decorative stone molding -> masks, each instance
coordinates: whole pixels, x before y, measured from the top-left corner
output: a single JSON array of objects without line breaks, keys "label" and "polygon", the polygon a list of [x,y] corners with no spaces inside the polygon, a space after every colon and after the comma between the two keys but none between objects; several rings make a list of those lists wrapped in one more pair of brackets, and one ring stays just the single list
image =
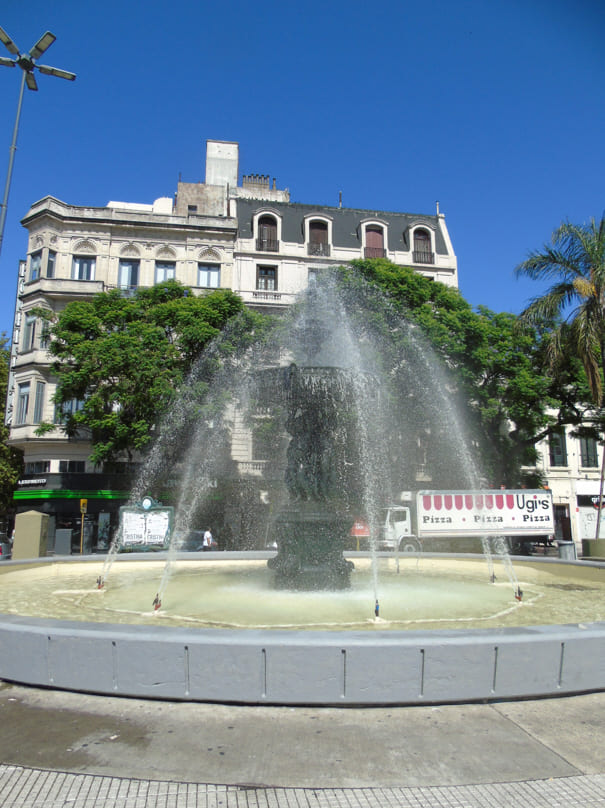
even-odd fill
[{"label": "decorative stone molding", "polygon": [[133,243],[129,243],[123,247],[120,251],[120,257],[129,258],[140,258],[140,250]]},{"label": "decorative stone molding", "polygon": [[168,245],[163,245],[157,249],[156,253],[155,258],[161,260],[176,260],[177,256],[175,250]]},{"label": "decorative stone molding", "polygon": [[198,261],[203,262],[209,261],[220,262],[221,260],[221,256],[219,252],[215,249],[209,248],[205,248],[200,251],[198,255]]},{"label": "decorative stone molding", "polygon": [[75,253],[82,254],[86,254],[97,255],[97,248],[95,244],[89,240],[85,239],[79,241],[74,244],[73,251]]}]

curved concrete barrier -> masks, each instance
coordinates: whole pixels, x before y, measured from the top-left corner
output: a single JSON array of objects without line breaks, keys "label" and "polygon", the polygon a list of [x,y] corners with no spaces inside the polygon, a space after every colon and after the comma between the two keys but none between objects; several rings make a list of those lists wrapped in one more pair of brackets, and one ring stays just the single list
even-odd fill
[{"label": "curved concrete barrier", "polygon": [[29,685],[122,696],[231,703],[290,705],[374,705],[464,702],[560,695],[605,689],[605,622],[483,630],[352,632],[171,628],[74,622],[2,614],[0,618],[0,678]]}]

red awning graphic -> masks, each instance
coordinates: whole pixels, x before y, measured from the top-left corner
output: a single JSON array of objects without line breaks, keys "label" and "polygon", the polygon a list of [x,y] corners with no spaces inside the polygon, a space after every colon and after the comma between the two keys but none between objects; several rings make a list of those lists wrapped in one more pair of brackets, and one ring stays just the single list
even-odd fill
[{"label": "red awning graphic", "polygon": [[500,510],[507,509],[512,511],[515,507],[515,495],[495,493],[457,494],[422,494],[422,506],[425,511],[434,510],[438,511],[465,510],[469,511],[485,509],[491,510],[495,509]]}]

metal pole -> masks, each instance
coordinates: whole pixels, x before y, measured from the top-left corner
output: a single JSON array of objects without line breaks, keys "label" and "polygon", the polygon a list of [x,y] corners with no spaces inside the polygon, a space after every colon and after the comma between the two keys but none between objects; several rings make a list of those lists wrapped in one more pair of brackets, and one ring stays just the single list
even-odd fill
[{"label": "metal pole", "polygon": [[605,479],[605,447],[604,445],[601,463],[601,470],[599,494],[598,507],[596,526],[595,540],[600,539],[600,528],[602,512],[603,494]]},{"label": "metal pole", "polygon": [[20,119],[26,76],[26,71],[23,70],[16,116],[13,133],[12,141],[9,152],[9,158],[8,169],[0,218],[0,253],[1,251],[8,204],[8,200],[11,182]]}]

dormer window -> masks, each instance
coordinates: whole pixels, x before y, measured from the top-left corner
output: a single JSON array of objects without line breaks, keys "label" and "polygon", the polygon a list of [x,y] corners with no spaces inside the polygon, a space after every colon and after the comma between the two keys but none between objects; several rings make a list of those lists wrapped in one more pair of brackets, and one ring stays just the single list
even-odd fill
[{"label": "dormer window", "polygon": [[435,264],[435,256],[432,249],[431,236],[428,230],[421,228],[416,228],[414,232],[413,241],[413,259],[414,263],[431,264]]},{"label": "dormer window", "polygon": [[309,222],[308,255],[326,257],[330,256],[330,249],[328,223],[324,221],[316,219]]},{"label": "dormer window", "polygon": [[384,234],[384,228],[380,225],[371,224],[365,226],[365,239],[364,258],[382,258],[386,257],[386,251],[384,245],[385,241]]},{"label": "dormer window", "polygon": [[278,252],[279,248],[278,231],[277,219],[273,216],[265,214],[259,217],[257,225],[257,235],[256,248],[258,251],[273,252]]}]

